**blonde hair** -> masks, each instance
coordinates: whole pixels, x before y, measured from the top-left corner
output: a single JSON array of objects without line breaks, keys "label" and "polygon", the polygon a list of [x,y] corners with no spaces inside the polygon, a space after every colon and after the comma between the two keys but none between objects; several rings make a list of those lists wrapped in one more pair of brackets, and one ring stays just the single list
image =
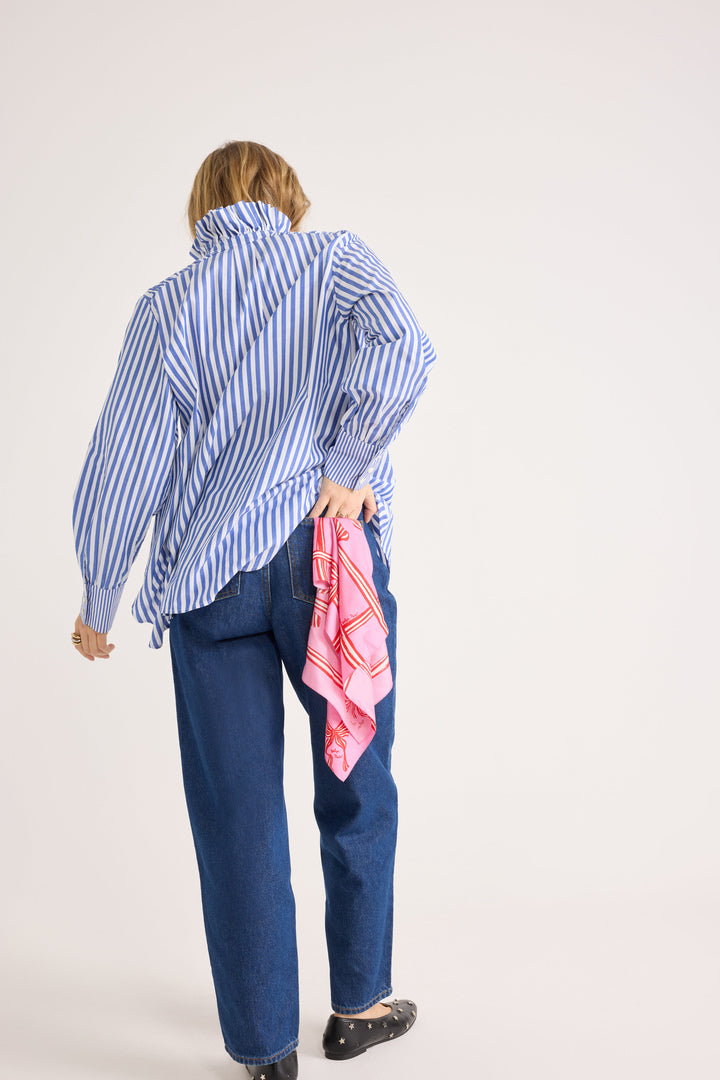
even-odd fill
[{"label": "blonde hair", "polygon": [[195,225],[209,210],[243,201],[263,201],[277,208],[291,220],[291,229],[296,230],[311,204],[304,192],[293,168],[279,155],[260,143],[234,140],[225,143],[206,156],[195,177],[187,206],[188,220],[191,233],[195,238]]}]

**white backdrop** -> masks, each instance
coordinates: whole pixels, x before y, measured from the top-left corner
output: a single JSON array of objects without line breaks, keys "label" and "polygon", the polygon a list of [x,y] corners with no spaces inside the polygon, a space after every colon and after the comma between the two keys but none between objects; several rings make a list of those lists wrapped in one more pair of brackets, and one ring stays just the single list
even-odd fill
[{"label": "white backdrop", "polygon": [[197,1080],[247,1075],[223,1050],[204,938],[197,871],[182,789],[169,652],[148,649],[149,629],[130,616],[150,545],[138,556],[109,639],[117,644],[110,661],[84,661],[69,642],[82,594],[71,529],[71,495],[137,296],[190,261],[184,208],[196,170],[208,152],[228,138],[257,139],[287,157],[313,203],[305,228],[356,230],[387,263],[439,354],[426,394],[392,452],[398,482],[391,587],[398,601],[398,688],[394,768],[400,796],[392,994],[418,1001],[418,1022],[408,1038],[339,1067],[323,1057],[319,1038],[330,1009],[321,873],[306,718],[287,684],[286,778],[301,963],[300,1080],[333,1076],[566,1080],[716,1078],[720,1065],[718,757],[720,611],[718,473],[718,7],[713,4],[611,0],[600,3],[289,3],[65,3],[6,7],[3,53],[4,610],[2,799],[5,933],[2,1074],[15,1078]]}]

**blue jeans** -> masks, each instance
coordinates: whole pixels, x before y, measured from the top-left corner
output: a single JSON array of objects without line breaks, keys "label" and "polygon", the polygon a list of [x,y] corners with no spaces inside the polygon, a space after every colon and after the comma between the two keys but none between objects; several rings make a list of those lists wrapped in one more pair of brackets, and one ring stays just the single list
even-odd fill
[{"label": "blue jeans", "polygon": [[396,691],[396,601],[389,589],[389,570],[382,561],[371,525],[362,520],[373,559],[373,579],[389,631],[387,643],[394,688],[376,706],[377,731],[346,779],[341,781],[327,765],[324,754],[327,700],[301,681],[315,596],[312,572],[313,518],[304,518],[270,562],[258,570],[237,572],[208,606],[173,615],[169,633],[184,787],[199,872],[205,932],[225,1049],[238,1063],[267,1064],[282,1058],[299,1045],[298,953],[283,779],[284,743],[283,665],[309,720],[314,782],[314,812],[318,827],[326,897],[325,920],[332,1012],[362,1012],[391,993],[394,867],[397,830],[397,791],[391,768]]}]

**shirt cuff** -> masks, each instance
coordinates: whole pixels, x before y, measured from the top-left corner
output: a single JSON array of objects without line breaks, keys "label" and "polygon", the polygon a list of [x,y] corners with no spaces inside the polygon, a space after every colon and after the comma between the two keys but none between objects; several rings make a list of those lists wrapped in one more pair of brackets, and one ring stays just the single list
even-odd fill
[{"label": "shirt cuff", "polygon": [[[342,430],[327,455],[323,469],[323,475],[334,482],[354,490],[366,483],[364,477],[379,452],[379,448],[375,445],[364,442]],[[358,485],[358,480],[364,481]]]},{"label": "shirt cuff", "polygon": [[111,589],[106,589],[85,582],[80,614],[82,621],[97,633],[107,633],[113,624],[124,588],[124,584]]}]

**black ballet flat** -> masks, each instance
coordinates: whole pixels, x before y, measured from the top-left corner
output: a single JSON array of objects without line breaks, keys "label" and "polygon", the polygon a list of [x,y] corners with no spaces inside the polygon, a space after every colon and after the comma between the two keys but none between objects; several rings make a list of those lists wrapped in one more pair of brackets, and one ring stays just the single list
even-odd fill
[{"label": "black ballet flat", "polygon": [[385,1042],[394,1041],[409,1030],[416,1020],[416,1003],[408,999],[394,999],[383,1004],[392,1005],[392,1011],[383,1016],[372,1019],[359,1019],[352,1017],[338,1017],[334,1013],[329,1017],[322,1040],[325,1057],[338,1060],[354,1057],[364,1052],[372,1046]]},{"label": "black ballet flat", "polygon": [[297,1048],[278,1061],[269,1064],[259,1065],[245,1063],[248,1071],[255,1080],[297,1080],[298,1074],[298,1067]]}]

